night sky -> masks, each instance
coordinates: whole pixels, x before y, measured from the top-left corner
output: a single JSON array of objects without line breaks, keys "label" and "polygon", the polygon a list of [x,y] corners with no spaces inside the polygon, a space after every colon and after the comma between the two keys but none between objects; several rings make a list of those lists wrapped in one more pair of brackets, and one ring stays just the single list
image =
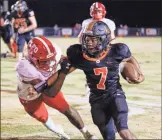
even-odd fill
[{"label": "night sky", "polygon": [[[98,1],[103,3],[107,9],[107,13],[106,18],[112,19],[115,23],[118,28],[120,24],[126,24],[130,27],[161,27],[162,15],[161,16],[162,10],[162,4],[161,0],[124,0],[98,0]],[[90,18],[89,11],[89,9],[92,3],[97,1],[93,0],[26,0],[28,4],[29,8],[34,9],[38,24],[41,27],[47,27],[53,26],[57,24],[62,27],[74,26],[76,22],[77,23],[82,23],[83,19]],[[17,0],[9,0],[9,5],[11,6]]]}]

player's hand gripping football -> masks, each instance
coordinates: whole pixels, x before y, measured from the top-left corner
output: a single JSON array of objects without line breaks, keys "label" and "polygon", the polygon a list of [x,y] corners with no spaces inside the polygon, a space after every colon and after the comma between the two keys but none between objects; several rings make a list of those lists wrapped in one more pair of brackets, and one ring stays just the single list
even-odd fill
[{"label": "player's hand gripping football", "polygon": [[144,81],[144,75],[141,73],[137,74],[140,75],[137,77],[139,78],[133,81],[129,80],[129,78],[126,78],[127,82],[131,84],[138,84]]},{"label": "player's hand gripping football", "polygon": [[61,72],[65,74],[67,74],[69,71],[71,67],[71,65],[67,57],[62,57],[60,62],[61,68]]}]

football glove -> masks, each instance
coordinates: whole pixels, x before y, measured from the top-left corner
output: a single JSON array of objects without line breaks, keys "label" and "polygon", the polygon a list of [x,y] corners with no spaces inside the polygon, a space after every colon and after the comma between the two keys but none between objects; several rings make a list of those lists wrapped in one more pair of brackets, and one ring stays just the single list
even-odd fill
[{"label": "football glove", "polygon": [[68,59],[63,59],[63,60],[60,64],[61,66],[61,70],[59,71],[65,74],[67,74],[69,71],[71,67],[71,65]]}]

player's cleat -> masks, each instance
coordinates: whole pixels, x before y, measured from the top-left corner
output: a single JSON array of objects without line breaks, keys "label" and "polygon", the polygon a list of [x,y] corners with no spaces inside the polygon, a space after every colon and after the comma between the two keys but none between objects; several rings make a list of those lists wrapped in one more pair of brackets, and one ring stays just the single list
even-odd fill
[{"label": "player's cleat", "polygon": [[91,134],[87,131],[87,132],[83,134],[85,139],[90,140],[95,140],[99,139],[95,136]]}]

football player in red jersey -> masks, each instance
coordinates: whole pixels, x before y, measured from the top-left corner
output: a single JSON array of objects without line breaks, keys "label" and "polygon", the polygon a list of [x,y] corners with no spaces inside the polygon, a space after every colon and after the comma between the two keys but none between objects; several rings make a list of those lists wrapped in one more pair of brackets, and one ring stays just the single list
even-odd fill
[{"label": "football player in red jersey", "polygon": [[[67,73],[70,67],[68,60],[61,62],[61,52],[59,48],[56,44],[52,43],[46,38],[41,36],[42,37],[35,37],[29,41],[27,49],[28,49],[28,55],[20,60],[17,65],[16,69],[18,76],[18,83],[17,92],[21,103],[24,107],[25,111],[31,116],[35,118],[39,121],[43,123],[48,129],[55,133],[62,138],[69,139],[71,138],[60,128],[56,126],[49,115],[47,110],[45,104],[57,110],[66,116],[72,124],[78,128],[86,139],[95,139],[96,137],[89,133],[82,120],[79,114],[75,109],[70,106],[64,97],[62,92],[60,90],[65,79]],[[61,70],[57,71],[57,65],[61,65]],[[44,88],[42,88],[45,87],[45,91]]]},{"label": "football player in red jersey", "polygon": [[136,69],[139,75],[138,79],[136,79],[135,83],[139,83],[144,81],[144,77],[142,73],[138,63],[134,57],[131,54],[130,50],[126,44],[120,43],[110,44],[111,38],[111,31],[109,27],[105,22],[101,21],[91,21],[83,33],[82,40],[82,44],[75,44],[70,46],[67,50],[67,55],[69,60],[73,67],[70,69],[70,73],[77,68],[78,69],[83,70],[86,76],[87,85],[88,85],[90,89],[90,93],[89,100],[91,107],[91,112],[94,124],[98,127],[104,139],[106,140],[110,139],[110,135],[108,134],[107,125],[112,117],[118,132],[122,139],[126,140],[127,139],[136,139],[136,136],[129,130],[127,122],[128,122],[127,115],[128,117],[128,106],[125,98],[125,94],[120,84],[119,73],[119,65],[122,61],[132,63]]}]

